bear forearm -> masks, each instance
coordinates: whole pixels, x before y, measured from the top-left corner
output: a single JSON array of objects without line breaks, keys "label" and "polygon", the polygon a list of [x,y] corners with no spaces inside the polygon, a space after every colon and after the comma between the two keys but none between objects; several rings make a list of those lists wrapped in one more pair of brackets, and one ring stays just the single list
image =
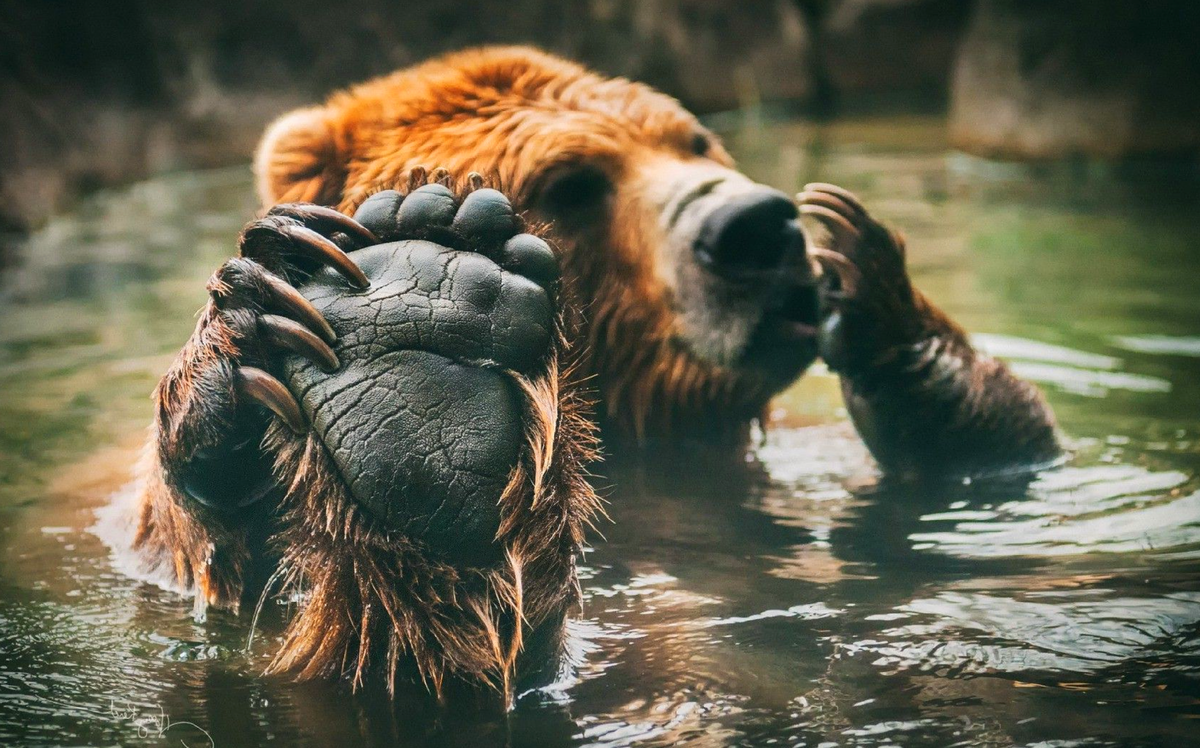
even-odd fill
[{"label": "bear forearm", "polygon": [[869,368],[842,377],[842,387],[847,406],[858,431],[883,470],[890,475],[933,476],[963,476],[1044,463],[1060,454],[1051,411],[1036,387],[1016,377],[1004,364],[974,350],[962,330],[923,298],[918,298],[923,330],[916,341],[892,347]]},{"label": "bear forearm", "polygon": [[139,470],[140,486],[135,547],[147,569],[165,574],[181,588],[195,591],[198,610],[207,605],[237,608],[242,594],[244,572],[250,556],[247,538],[252,522],[241,512],[229,511],[262,497],[273,484],[269,460],[259,446],[267,421],[258,413],[236,414],[234,410],[231,360],[237,353],[235,337],[211,303],[202,313],[197,328],[155,390],[155,417],[145,459]]},{"label": "bear forearm", "polygon": [[261,441],[268,422],[266,415],[257,409],[236,407],[234,359],[239,355],[236,336],[211,303],[203,312],[195,332],[156,389],[155,442],[164,481],[187,500],[197,502],[210,509],[223,511],[245,506],[263,497],[274,486],[269,458],[262,452]]}]

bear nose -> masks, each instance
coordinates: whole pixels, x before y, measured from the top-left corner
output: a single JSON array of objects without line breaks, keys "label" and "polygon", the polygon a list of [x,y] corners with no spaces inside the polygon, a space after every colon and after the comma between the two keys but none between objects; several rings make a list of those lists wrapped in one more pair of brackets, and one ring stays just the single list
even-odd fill
[{"label": "bear nose", "polygon": [[733,198],[713,210],[703,221],[694,246],[699,261],[715,273],[732,278],[751,276],[778,267],[791,254],[804,251],[804,241],[798,221],[798,211],[792,200],[777,190],[762,188]]}]

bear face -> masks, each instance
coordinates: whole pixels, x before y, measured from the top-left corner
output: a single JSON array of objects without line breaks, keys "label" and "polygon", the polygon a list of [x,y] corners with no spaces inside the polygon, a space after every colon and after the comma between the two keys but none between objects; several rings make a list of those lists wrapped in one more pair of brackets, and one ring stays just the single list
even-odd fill
[{"label": "bear face", "polygon": [[576,65],[528,48],[493,48],[454,54],[337,94],[323,106],[286,114],[267,131],[255,162],[259,189],[264,204],[309,200],[352,212],[373,193],[403,183],[414,167],[445,168],[457,179],[475,171],[512,196],[527,217],[549,224],[561,254],[564,277],[580,294],[579,349],[584,372],[597,384],[602,420],[639,437],[670,431],[732,431],[759,415],[770,397],[800,375],[816,356],[817,298],[814,273],[792,200],[739,174],[717,139],[676,101],[641,84],[600,77]]}]

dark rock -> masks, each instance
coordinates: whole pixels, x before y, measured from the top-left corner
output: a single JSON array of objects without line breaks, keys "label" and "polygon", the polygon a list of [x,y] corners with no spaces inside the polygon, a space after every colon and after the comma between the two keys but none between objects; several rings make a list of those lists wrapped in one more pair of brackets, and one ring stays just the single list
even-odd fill
[{"label": "dark rock", "polygon": [[81,189],[130,180],[170,169],[202,167],[247,161],[266,122],[287,109],[317,100],[336,88],[408,65],[438,53],[480,44],[521,43],[538,45],[610,73],[645,81],[680,97],[689,106],[701,110],[729,108],[757,100],[804,97],[811,90],[805,62],[808,36],[800,11],[791,0],[745,0],[736,4],[715,0],[488,0],[481,3],[361,1],[350,11],[342,4],[313,0],[268,0],[264,2],[148,3],[135,0],[60,0],[0,5],[0,209],[0,234],[36,223]]},{"label": "dark rock", "polygon": [[819,19],[819,59],[830,88],[844,99],[865,95],[873,98],[904,97],[906,104],[915,93],[943,102],[953,63],[970,10],[970,4],[961,0],[843,0],[828,4],[803,1]]},{"label": "dark rock", "polygon": [[1111,0],[1102,4],[1086,0],[1035,1],[1027,0],[981,0],[971,21],[954,71],[950,126],[953,145],[978,155],[1020,159],[1051,159],[1078,155],[1119,159],[1150,156],[1182,156],[1194,158],[1200,151],[1200,4],[1149,0]]}]

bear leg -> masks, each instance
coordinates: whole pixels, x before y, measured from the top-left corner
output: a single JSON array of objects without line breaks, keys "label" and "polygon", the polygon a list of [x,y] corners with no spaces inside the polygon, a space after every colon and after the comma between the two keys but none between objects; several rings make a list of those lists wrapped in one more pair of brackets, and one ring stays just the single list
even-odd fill
[{"label": "bear leg", "polygon": [[[299,288],[336,330],[339,368],[330,373],[309,357],[292,356],[285,362],[283,380],[296,396],[312,429],[301,437],[276,421],[266,438],[284,485],[282,529],[277,538],[285,587],[304,593],[270,670],[303,678],[350,677],[356,687],[378,677],[391,689],[401,680],[419,680],[438,692],[447,681],[492,686],[509,699],[517,677],[555,648],[568,612],[578,601],[575,563],[598,502],[583,471],[595,448],[587,404],[568,364],[572,355],[562,334],[565,293],[548,243],[526,231],[505,197],[472,178],[457,192],[437,173],[433,183],[373,195],[354,216],[385,243],[351,253],[371,283],[368,289],[350,289],[326,269]],[[521,657],[531,647],[541,655]]]}]

